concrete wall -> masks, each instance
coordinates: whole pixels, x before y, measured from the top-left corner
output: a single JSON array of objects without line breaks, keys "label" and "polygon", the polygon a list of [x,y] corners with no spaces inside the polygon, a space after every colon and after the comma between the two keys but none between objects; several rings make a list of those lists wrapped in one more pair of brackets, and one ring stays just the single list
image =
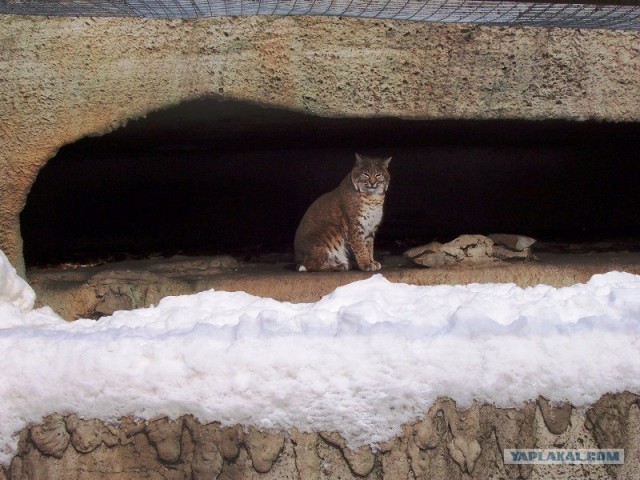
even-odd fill
[{"label": "concrete wall", "polygon": [[484,27],[318,17],[266,17],[218,18],[194,21],[164,21],[136,19],[53,18],[0,16],[0,171],[0,246],[20,272],[24,272],[19,216],[38,171],[61,147],[87,135],[103,134],[145,113],[210,93],[329,116],[365,116],[380,115],[432,119],[491,119],[495,118],[640,120],[640,32]]},{"label": "concrete wall", "polygon": [[[20,435],[19,453],[5,472],[5,478],[12,480],[80,479],[85,480],[250,480],[337,480],[355,480],[363,478],[371,480],[470,480],[474,479],[561,480],[587,479],[594,480],[636,480],[640,466],[640,418],[639,397],[626,393],[604,396],[589,410],[579,411],[567,404],[553,405],[541,398],[516,410],[477,404],[461,412],[451,400],[439,399],[416,424],[405,425],[399,436],[372,449],[366,445],[351,451],[340,436],[331,432],[263,432],[251,427],[244,430],[238,426],[223,428],[217,424],[202,425],[189,416],[174,420],[162,419],[146,422],[125,418],[116,425],[108,425],[96,420],[83,420],[74,415],[51,415],[41,424],[25,430]],[[516,449],[575,449],[624,448],[624,465],[513,465],[503,463],[503,450]]]}]

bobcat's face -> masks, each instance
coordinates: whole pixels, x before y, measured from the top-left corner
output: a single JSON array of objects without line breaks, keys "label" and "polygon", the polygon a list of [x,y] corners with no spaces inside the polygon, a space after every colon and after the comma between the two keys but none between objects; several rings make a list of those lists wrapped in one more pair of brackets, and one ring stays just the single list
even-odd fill
[{"label": "bobcat's face", "polygon": [[383,195],[388,189],[390,180],[390,176],[387,168],[392,157],[384,159],[362,156],[356,153],[356,164],[352,170],[351,175],[351,179],[354,186],[357,191],[368,195]]}]

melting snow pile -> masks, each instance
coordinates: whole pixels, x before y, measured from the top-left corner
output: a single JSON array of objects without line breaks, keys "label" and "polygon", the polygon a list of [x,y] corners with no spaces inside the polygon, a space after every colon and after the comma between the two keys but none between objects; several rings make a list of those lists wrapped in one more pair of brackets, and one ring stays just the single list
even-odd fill
[{"label": "melting snow pile", "polygon": [[209,291],[188,296],[166,298],[156,307],[117,313],[99,320],[64,321],[48,308],[32,309],[34,295],[0,252],[0,410],[0,461],[5,462],[16,452],[15,432],[53,412],[114,421],[127,414],[146,419],[164,415],[176,417],[190,412],[203,422],[220,421],[223,425],[250,424],[263,428],[339,431],[352,446],[383,441],[399,433],[401,424],[415,420],[439,396],[451,397],[463,408],[475,400],[513,408],[540,395],[552,400],[566,400],[577,406],[589,405],[606,392],[640,391],[640,276],[616,272],[595,276],[587,283],[559,289],[545,286],[523,289],[511,284],[421,287],[390,283],[381,275],[342,287],[314,304],[293,304],[237,293]]}]

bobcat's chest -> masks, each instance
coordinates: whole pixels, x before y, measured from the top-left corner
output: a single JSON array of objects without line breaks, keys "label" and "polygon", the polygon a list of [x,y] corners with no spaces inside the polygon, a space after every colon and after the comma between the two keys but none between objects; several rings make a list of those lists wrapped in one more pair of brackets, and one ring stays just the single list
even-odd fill
[{"label": "bobcat's chest", "polygon": [[374,235],[378,227],[382,220],[383,212],[383,207],[382,202],[377,203],[364,203],[360,209],[357,220],[364,236],[366,237]]}]

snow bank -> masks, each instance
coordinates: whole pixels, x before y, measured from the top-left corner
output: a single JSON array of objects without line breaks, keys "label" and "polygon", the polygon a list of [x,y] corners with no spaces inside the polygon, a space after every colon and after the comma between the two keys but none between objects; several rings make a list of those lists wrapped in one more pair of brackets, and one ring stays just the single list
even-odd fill
[{"label": "snow bank", "polygon": [[0,461],[7,462],[17,449],[13,433],[53,412],[114,421],[127,414],[146,419],[163,415],[176,417],[190,412],[203,422],[218,421],[224,425],[249,424],[265,429],[338,430],[352,446],[383,441],[399,433],[401,424],[417,419],[439,395],[453,398],[463,408],[475,400],[513,408],[539,395],[585,407],[607,392],[640,391],[640,276],[616,272],[595,276],[587,283],[559,289],[544,286],[522,289],[510,284],[423,287],[389,283],[381,274],[340,288],[315,304],[290,304],[246,294],[210,291],[188,296],[166,298],[156,307],[112,314],[97,321],[65,322],[49,309],[16,309],[15,303],[30,305],[32,291],[18,280],[2,256],[3,287],[0,299],[0,410]]},{"label": "snow bank", "polygon": [[0,306],[5,305],[11,305],[17,308],[22,312],[26,312],[32,309],[36,297],[35,293],[27,283],[21,278],[17,274],[16,270],[10,263],[2,250],[0,250]]}]

